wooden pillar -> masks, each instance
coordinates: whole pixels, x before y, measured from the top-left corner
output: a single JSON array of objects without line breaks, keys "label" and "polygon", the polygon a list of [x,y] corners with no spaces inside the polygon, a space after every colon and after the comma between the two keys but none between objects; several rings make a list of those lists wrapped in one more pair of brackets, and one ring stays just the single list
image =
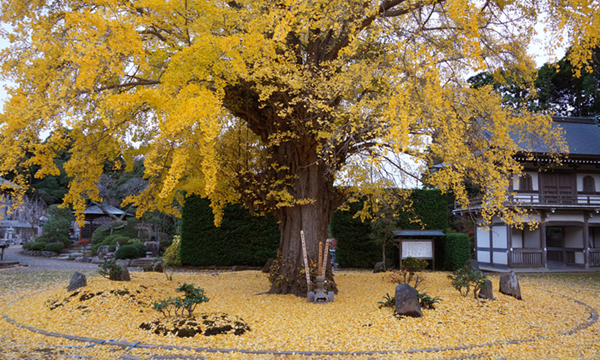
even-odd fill
[{"label": "wooden pillar", "polygon": [[540,233],[540,247],[542,251],[542,266],[543,268],[547,268],[547,259],[546,238],[546,214],[542,214],[541,218]]},{"label": "wooden pillar", "polygon": [[583,215],[584,219],[583,238],[583,243],[584,263],[584,267],[585,269],[589,269],[589,247],[590,249],[589,242],[589,224],[588,220],[589,216],[593,216],[593,213],[586,214],[584,211]]},{"label": "wooden pillar", "polygon": [[493,268],[494,265],[494,253],[493,248],[494,250],[493,235],[493,224],[490,225],[489,236],[489,246],[490,263]]},{"label": "wooden pillar", "polygon": [[512,267],[512,227],[509,225],[507,225],[507,258],[508,268],[511,269]]}]

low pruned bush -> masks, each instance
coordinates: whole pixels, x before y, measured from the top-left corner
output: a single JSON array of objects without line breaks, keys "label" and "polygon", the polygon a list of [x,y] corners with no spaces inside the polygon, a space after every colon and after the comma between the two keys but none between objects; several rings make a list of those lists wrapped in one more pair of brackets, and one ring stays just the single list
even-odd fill
[{"label": "low pruned bush", "polygon": [[43,251],[45,248],[47,244],[46,242],[34,242],[36,243],[32,243],[31,247],[30,245],[30,250],[37,251]]},{"label": "low pruned bush", "polygon": [[55,242],[53,243],[49,243],[45,245],[44,250],[44,251],[55,252],[60,252],[60,250],[64,249],[64,244],[61,242]]},{"label": "low pruned bush", "polygon": [[115,255],[115,259],[135,259],[140,257],[139,251],[138,250],[136,246],[132,245],[124,245],[119,247],[120,248],[116,250]]}]

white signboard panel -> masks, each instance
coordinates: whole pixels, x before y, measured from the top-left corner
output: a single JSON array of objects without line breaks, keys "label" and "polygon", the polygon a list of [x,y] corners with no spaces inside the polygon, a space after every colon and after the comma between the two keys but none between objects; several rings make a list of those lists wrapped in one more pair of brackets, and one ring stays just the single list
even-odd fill
[{"label": "white signboard panel", "polygon": [[422,241],[418,242],[414,241],[402,241],[402,259],[405,259],[409,257],[419,258],[424,259],[433,258],[433,243],[428,241]]}]

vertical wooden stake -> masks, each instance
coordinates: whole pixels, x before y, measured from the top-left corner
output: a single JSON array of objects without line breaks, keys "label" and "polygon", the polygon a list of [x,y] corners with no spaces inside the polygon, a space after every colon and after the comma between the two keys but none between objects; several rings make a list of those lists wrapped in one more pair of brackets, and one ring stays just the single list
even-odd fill
[{"label": "vertical wooden stake", "polygon": [[307,281],[307,285],[310,291],[310,278],[309,267],[307,258],[307,254],[305,240],[303,230],[301,230],[301,238],[303,254],[305,269],[306,277]]},{"label": "vertical wooden stake", "polygon": [[325,243],[325,248],[323,256],[323,257],[322,276],[325,278],[326,271],[327,265],[328,252],[329,242],[327,239]]},{"label": "vertical wooden stake", "polygon": [[318,261],[318,269],[317,274],[320,275],[321,273],[321,264],[320,260],[322,257],[322,242],[319,242],[319,253],[317,263]]}]

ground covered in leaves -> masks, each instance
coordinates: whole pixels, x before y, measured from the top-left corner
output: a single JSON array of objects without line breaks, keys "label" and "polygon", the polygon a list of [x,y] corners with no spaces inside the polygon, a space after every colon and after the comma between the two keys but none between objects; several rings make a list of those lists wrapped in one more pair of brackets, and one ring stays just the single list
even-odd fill
[{"label": "ground covered in leaves", "polygon": [[[66,291],[71,272],[57,272],[22,274],[0,271],[2,314],[18,323],[46,331],[99,339],[204,348],[256,350],[330,352],[372,352],[351,356],[355,358],[444,358],[537,359],[541,358],[600,359],[600,324],[596,324],[571,334],[567,333],[588,324],[592,312],[574,298],[600,311],[600,275],[544,276],[520,276],[523,301],[497,293],[499,276],[491,276],[496,301],[484,301],[462,296],[452,287],[446,273],[426,273],[426,280],[418,290],[443,299],[434,310],[423,310],[424,318],[397,318],[390,308],[379,308],[378,303],[388,293],[393,296],[394,286],[385,275],[354,271],[337,271],[336,278],[340,291],[333,304],[315,305],[295,296],[269,295],[264,293],[269,287],[267,276],[258,271],[176,273],[172,282],[160,273],[132,273],[132,282],[114,282],[100,277],[88,278],[88,286],[70,293]],[[219,354],[193,351],[122,348],[100,345],[84,348],[87,343],[41,335],[12,325],[2,318],[0,324],[0,358],[53,359],[86,356],[96,359],[138,358],[147,359],[160,355],[174,355],[213,358],[275,358],[275,355],[238,353]],[[153,302],[178,295],[175,289],[184,282],[203,288],[211,300],[196,307],[195,314],[198,319],[226,317],[243,322],[248,330],[236,336],[235,331],[207,336],[201,333],[188,337],[179,337],[174,332],[163,333],[139,325],[174,322],[152,309]],[[349,356],[314,355],[310,356],[287,355],[286,358],[332,358]]]}]

